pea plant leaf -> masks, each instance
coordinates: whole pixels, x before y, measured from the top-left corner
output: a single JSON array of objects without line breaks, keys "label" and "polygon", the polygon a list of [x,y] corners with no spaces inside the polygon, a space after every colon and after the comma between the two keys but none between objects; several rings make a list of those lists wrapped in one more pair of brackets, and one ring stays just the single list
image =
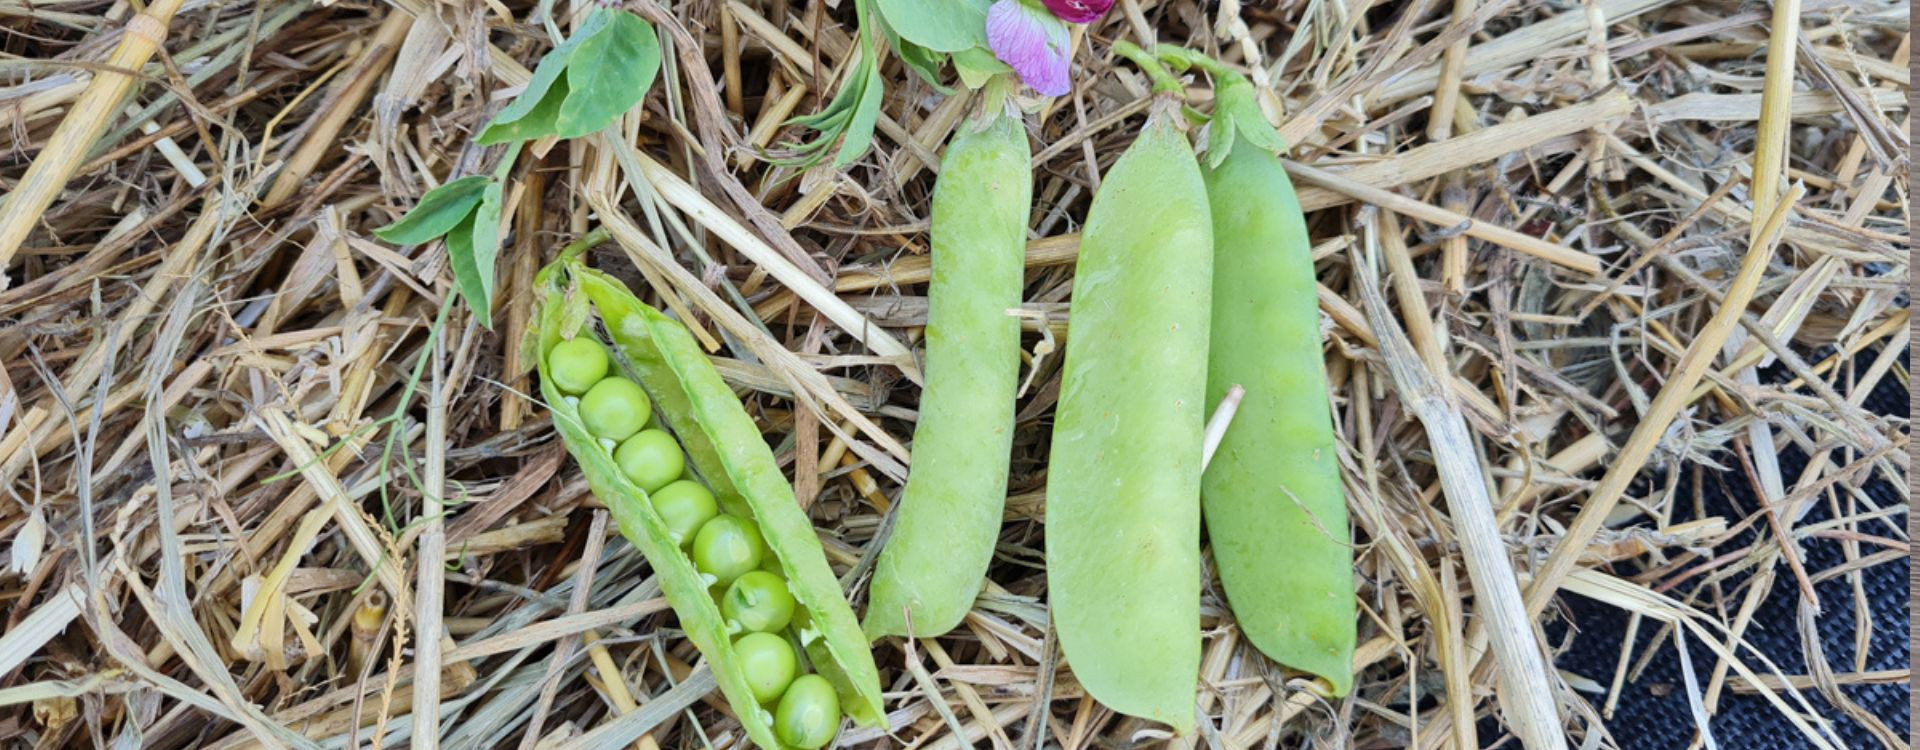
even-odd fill
[{"label": "pea plant leaf", "polygon": [[952,61],[964,85],[972,89],[978,89],[994,76],[1011,72],[1011,68],[994,56],[990,49],[983,46],[952,53]]},{"label": "pea plant leaf", "polygon": [[890,44],[905,65],[938,92],[948,96],[953,94],[952,88],[943,84],[940,79],[941,68],[948,55],[900,38],[896,31],[882,17],[880,25]]},{"label": "pea plant leaf", "polygon": [[412,210],[392,224],[373,230],[378,238],[397,245],[414,245],[426,243],[449,232],[470,215],[480,203],[488,178],[482,175],[474,175],[454,180],[437,187],[425,194]]},{"label": "pea plant leaf", "polygon": [[872,131],[877,122],[884,89],[884,79],[874,64],[875,53],[873,19],[867,0],[855,0],[856,16],[859,20],[860,57],[854,69],[850,70],[839,91],[823,110],[813,115],[792,118],[789,123],[803,126],[818,132],[814,140],[793,147],[795,157],[771,160],[776,164],[802,168],[810,167],[824,159],[835,142],[842,143],[833,164],[837,168],[844,167],[864,155],[872,141]]},{"label": "pea plant leaf", "polygon": [[534,140],[547,136],[559,134],[558,116],[560,111],[570,92],[569,81],[563,76],[552,83],[540,100],[523,116],[507,122],[500,122],[497,118],[487,126],[476,140],[479,145],[487,145]]},{"label": "pea plant leaf", "polygon": [[607,29],[613,13],[625,13],[598,7],[586,17],[573,34],[550,51],[536,66],[533,76],[520,94],[494,117],[476,140],[480,145],[489,145],[515,140],[528,140],[555,134],[557,114],[568,94],[567,84],[563,77],[576,50],[584,43]]},{"label": "pea plant leaf", "polygon": [[907,41],[936,52],[951,53],[986,44],[985,32],[986,12],[991,3],[978,0],[875,0],[880,14],[890,28]]},{"label": "pea plant leaf", "polygon": [[460,295],[484,326],[491,330],[491,302],[495,286],[495,269],[499,244],[499,230],[503,188],[501,181],[487,182],[480,202],[463,229],[458,227],[448,235],[447,248]]},{"label": "pea plant leaf", "polygon": [[852,113],[846,137],[833,164],[836,169],[847,166],[864,154],[870,146],[880,112],[884,90],[884,80],[877,66],[867,66],[868,83],[863,87],[861,99]]},{"label": "pea plant leaf", "polygon": [[774,160],[779,165],[806,168],[818,163],[831,153],[833,145],[846,136],[835,163],[850,162],[864,154],[865,143],[856,152],[851,146],[859,140],[870,144],[871,132],[863,139],[858,138],[851,132],[859,108],[864,106],[874,71],[862,60],[850,74],[840,90],[822,111],[816,114],[792,119],[789,123],[803,126],[816,131],[817,135],[813,140],[792,146],[796,157]]},{"label": "pea plant leaf", "polygon": [[[808,127],[824,134],[831,132],[836,135],[843,130],[861,96],[868,77],[866,73],[866,59],[861,59],[849,74],[846,82],[822,110],[811,115],[797,116],[790,119],[789,123]],[[830,145],[831,138],[823,138],[801,147],[804,152]]]},{"label": "pea plant leaf", "polygon": [[603,30],[579,44],[570,57],[566,70],[566,80],[569,90],[555,120],[557,135],[568,138],[576,138],[602,130],[644,98],[655,78],[661,64],[661,50],[654,28],[627,11],[602,9],[609,17]]},{"label": "pea plant leaf", "polygon": [[469,214],[451,231],[446,234],[445,241],[449,262],[456,280],[456,290],[463,299],[471,299],[468,293],[469,281],[473,287],[478,287],[480,283],[478,270],[474,264],[473,235],[475,224],[475,215]]}]

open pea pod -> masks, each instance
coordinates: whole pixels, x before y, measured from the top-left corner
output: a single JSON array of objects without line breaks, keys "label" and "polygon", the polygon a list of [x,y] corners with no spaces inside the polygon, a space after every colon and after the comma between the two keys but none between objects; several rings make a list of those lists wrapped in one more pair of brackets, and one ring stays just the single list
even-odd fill
[{"label": "open pea pod", "polygon": [[834,685],[844,711],[861,725],[876,726],[884,719],[877,670],[857,621],[825,559],[822,546],[753,420],[683,325],[638,300],[621,282],[568,258],[541,272],[539,286],[544,293],[537,344],[542,393],[552,412],[556,428],[621,531],[649,560],[686,634],[706,658],[718,684],[750,738],[767,750],[787,750],[774,734],[770,713],[755,701],[723,617],[699,571],[670,534],[645,492],[622,474],[613,458],[586,429],[574,404],[545,376],[549,355],[572,328],[591,336],[583,311],[589,306],[603,322],[619,364],[652,398],[657,419],[681,442],[690,465],[728,511],[754,519],[808,621],[800,634],[813,667]]}]

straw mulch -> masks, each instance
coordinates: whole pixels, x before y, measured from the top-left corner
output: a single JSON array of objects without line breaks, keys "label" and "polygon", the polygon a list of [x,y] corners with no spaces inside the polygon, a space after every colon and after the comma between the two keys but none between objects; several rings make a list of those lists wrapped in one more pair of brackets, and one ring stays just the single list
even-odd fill
[{"label": "straw mulch", "polygon": [[[913,342],[925,315],[926,211],[941,146],[969,104],[941,96],[892,60],[875,150],[845,172],[773,168],[753,153],[806,134],[781,124],[832,92],[853,31],[850,3],[700,0],[673,4],[660,88],[622,125],[621,136],[535,148],[514,172],[495,331],[459,309],[439,320],[452,284],[440,244],[394,248],[371,237],[432,185],[493,167],[469,139],[550,45],[535,3],[0,0],[0,193],[44,195],[47,207],[0,217],[0,742],[20,746],[741,747],[641,558],[611,531],[537,402],[521,342],[534,272],[568,241],[602,224],[614,232],[591,258],[650,298],[690,318],[774,446],[858,603],[876,532],[901,486],[919,389],[877,337]],[[1216,583],[1208,585],[1199,701],[1208,748],[1459,746],[1508,734],[1545,746],[1614,747],[1600,720],[1650,659],[1673,659],[1675,638],[1724,656],[1692,664],[1684,690],[1702,720],[1731,701],[1756,699],[1791,720],[1799,735],[1769,739],[1838,747],[1830,721],[1844,714],[1890,745],[1905,741],[1837,688],[1906,675],[1872,674],[1817,652],[1807,674],[1787,673],[1745,640],[1758,630],[1798,630],[1805,640],[1816,622],[1753,622],[1777,581],[1857,580],[1908,553],[1904,506],[1875,504],[1861,489],[1870,480],[1906,485],[1909,427],[1862,403],[1877,383],[1908,380],[1907,6],[1891,3],[1782,0],[1788,25],[1761,3],[1630,0],[1124,1],[1077,39],[1075,90],[1029,117],[1037,152],[1017,456],[992,582],[959,633],[876,645],[892,712],[889,730],[849,729],[852,746],[1082,749],[1158,741],[1165,735],[1087,699],[1055,654],[1048,630],[1042,544],[1048,425],[1056,397],[1079,220],[1106,168],[1143,121],[1148,85],[1107,52],[1111,39],[1196,46],[1243,66],[1283,109],[1300,196],[1310,215],[1360,582],[1359,680],[1352,697],[1327,699],[1239,639]],[[1553,649],[1540,627],[1564,617],[1568,594],[1628,612],[1665,652],[1621,652],[1611,675],[1516,671],[1498,649]],[[1768,502],[1701,518],[1679,485],[1734,471]],[[842,403],[796,401],[781,367],[811,367],[827,377]],[[870,322],[856,336],[802,300],[837,296]],[[1862,638],[1906,621],[1830,596],[1824,609],[1853,608]],[[781,252],[807,277],[780,283],[743,250]],[[762,337],[799,355],[768,365],[743,353]],[[1816,569],[1805,545],[1840,542],[1844,563]],[[1487,570],[1518,573],[1520,590],[1483,585]],[[1782,450],[1815,458],[1800,472],[1782,472]],[[424,512],[423,495],[455,498],[448,515]],[[437,726],[413,720],[437,691]]]}]

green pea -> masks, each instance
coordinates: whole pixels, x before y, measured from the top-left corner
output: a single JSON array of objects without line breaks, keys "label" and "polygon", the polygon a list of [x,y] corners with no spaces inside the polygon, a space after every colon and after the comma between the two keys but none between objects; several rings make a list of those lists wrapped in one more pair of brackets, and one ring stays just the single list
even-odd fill
[{"label": "green pea", "polygon": [[841,716],[838,696],[829,681],[817,674],[808,674],[795,679],[780,699],[774,715],[775,734],[782,743],[804,750],[813,750],[825,746],[837,732]]},{"label": "green pea", "polygon": [[799,665],[795,648],[781,635],[763,632],[754,632],[743,636],[734,642],[734,648],[746,675],[749,688],[756,700],[762,703],[770,703],[778,699],[794,680]]},{"label": "green pea", "polygon": [[644,491],[651,493],[680,478],[684,471],[685,456],[673,437],[660,429],[644,429],[621,443],[615,451],[614,458],[624,474]]},{"label": "green pea", "polygon": [[714,577],[714,585],[725,586],[742,575],[759,567],[764,556],[764,547],[757,524],[747,518],[723,514],[714,518],[701,527],[695,538],[692,550],[692,560],[699,571]]},{"label": "green pea", "polygon": [[598,438],[619,442],[626,439],[645,427],[651,415],[651,404],[643,389],[631,380],[616,376],[605,378],[593,386],[582,396],[578,408],[582,420],[589,432]]},{"label": "green pea", "polygon": [[[1290,180],[1272,152],[1245,137],[1209,147],[1231,149],[1205,172],[1216,252],[1207,403],[1216,403],[1236,383],[1246,388],[1244,397],[1202,480],[1203,511],[1216,566],[1239,628],[1256,647],[1278,663],[1326,677],[1334,695],[1346,695],[1351,685],[1357,620],[1347,511],[1338,464],[1326,377],[1310,237]],[[1251,85],[1236,74],[1216,70],[1215,122],[1236,117],[1241,135],[1270,126],[1259,113]]]},{"label": "green pea", "polygon": [[610,364],[606,351],[598,342],[585,336],[580,336],[573,339],[560,342],[548,354],[548,374],[563,393],[577,396],[584,393],[605,377],[608,372]]},{"label": "green pea", "polygon": [[1065,656],[1083,687],[1097,700],[1116,711],[1169,724],[1181,735],[1192,729],[1200,659],[1200,485],[1205,406],[1213,238],[1206,189],[1192,148],[1180,128],[1179,82],[1160,69],[1155,83],[1160,95],[1142,132],[1104,176],[1087,215],[1073,283],[1070,324],[1050,453],[1045,544],[1050,611]]},{"label": "green pea", "polygon": [[761,570],[744,573],[732,583],[721,602],[722,613],[729,622],[747,631],[762,632],[774,632],[786,628],[794,615],[795,602],[787,587],[786,581],[777,575]]},{"label": "green pea", "polygon": [[715,497],[706,487],[692,480],[679,480],[668,484],[653,492],[649,496],[656,513],[660,515],[671,536],[677,543],[684,545],[692,541],[699,530],[719,513]]},{"label": "green pea", "polygon": [[957,134],[944,155],[931,206],[932,271],[926,332],[925,380],[913,442],[914,463],[889,538],[876,563],[864,628],[870,637],[908,634],[908,612],[915,636],[938,636],[958,626],[979,593],[1001,527],[1011,451],[1021,348],[1019,321],[1005,312],[1021,303],[1032,176],[1027,136],[1017,116],[996,116],[983,126],[970,124]]}]

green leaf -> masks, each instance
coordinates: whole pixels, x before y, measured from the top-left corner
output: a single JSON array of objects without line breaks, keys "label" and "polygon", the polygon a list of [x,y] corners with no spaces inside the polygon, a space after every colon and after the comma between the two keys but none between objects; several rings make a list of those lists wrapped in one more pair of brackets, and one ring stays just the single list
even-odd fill
[{"label": "green leaf", "polygon": [[476,287],[480,282],[473,255],[473,230],[475,223],[474,218],[471,214],[446,235],[446,252],[455,277],[457,293],[463,298],[471,299],[469,280]]},{"label": "green leaf", "polygon": [[872,15],[867,0],[856,0],[855,8],[859,26],[860,58],[826,108],[813,115],[793,118],[788,122],[814,129],[819,135],[812,141],[791,147],[797,155],[793,158],[773,159],[773,163],[783,166],[806,168],[818,163],[836,141],[842,142],[834,165],[841,168],[860,158],[871,144],[872,132],[879,116],[879,107],[884,90],[884,81],[873,63],[876,56]]},{"label": "green leaf", "polygon": [[494,279],[499,239],[498,234],[502,197],[502,185],[496,181],[489,181],[477,209],[460,225],[447,235],[447,250],[460,295],[484,326],[491,329],[491,299],[495,284]]},{"label": "green leaf", "polygon": [[[789,124],[799,125],[822,131],[842,125],[847,120],[859,99],[860,89],[851,75],[849,81],[820,112],[790,118]],[[864,82],[864,72],[857,70],[858,76]]]},{"label": "green leaf", "polygon": [[833,164],[836,169],[845,167],[863,156],[870,147],[880,111],[884,90],[884,81],[877,67],[868,66],[867,71],[868,82],[863,88],[861,98],[849,121],[846,137]]},{"label": "green leaf", "polygon": [[890,27],[908,41],[936,52],[950,53],[987,44],[985,36],[985,16],[990,3],[977,0],[876,0],[880,13]]},{"label": "green leaf", "polygon": [[986,47],[976,47],[952,53],[952,61],[964,84],[969,88],[977,89],[984,85],[992,76],[1011,72],[1011,68],[1000,61]]},{"label": "green leaf", "polygon": [[543,98],[524,116],[509,122],[500,122],[497,118],[484,129],[476,141],[479,145],[491,145],[508,142],[534,140],[544,137],[559,134],[558,118],[561,108],[570,93],[569,81],[563,76],[547,89]]},{"label": "green leaf", "polygon": [[486,176],[476,175],[462,178],[446,183],[426,193],[411,211],[397,221],[372,231],[378,238],[397,245],[416,245],[428,242],[445,234],[470,215],[482,199],[482,192],[488,180]]},{"label": "green leaf", "polygon": [[[606,29],[614,11],[599,7],[587,16],[571,36],[551,50],[537,65],[532,78],[520,94],[496,115],[477,140],[483,146],[510,140],[535,138],[551,134],[552,121],[553,109],[560,105],[560,101],[549,102],[549,94],[556,84],[564,85],[562,76],[572,56],[580,45]],[[543,124],[538,122],[519,129],[510,129],[505,126],[530,118],[538,112],[547,118]],[[563,90],[559,99],[566,97]]]},{"label": "green leaf", "polygon": [[940,81],[940,70],[947,57],[945,53],[939,52],[900,38],[895,30],[883,18],[880,25],[890,44],[905,65],[933,88],[943,95],[950,96],[955,92]]},{"label": "green leaf", "polygon": [[848,133],[860,107],[864,102],[872,71],[863,60],[824,109],[812,115],[793,118],[788,122],[810,128],[819,134],[814,140],[789,147],[798,155],[794,158],[774,160],[777,165],[805,168],[810,167],[822,160],[836,142]]},{"label": "green leaf", "polygon": [[559,136],[570,138],[578,137],[602,130],[644,98],[655,78],[661,64],[661,51],[655,31],[650,25],[627,11],[609,11],[612,17],[604,31],[582,42],[573,53],[568,65],[566,76],[570,90],[555,120]]}]

